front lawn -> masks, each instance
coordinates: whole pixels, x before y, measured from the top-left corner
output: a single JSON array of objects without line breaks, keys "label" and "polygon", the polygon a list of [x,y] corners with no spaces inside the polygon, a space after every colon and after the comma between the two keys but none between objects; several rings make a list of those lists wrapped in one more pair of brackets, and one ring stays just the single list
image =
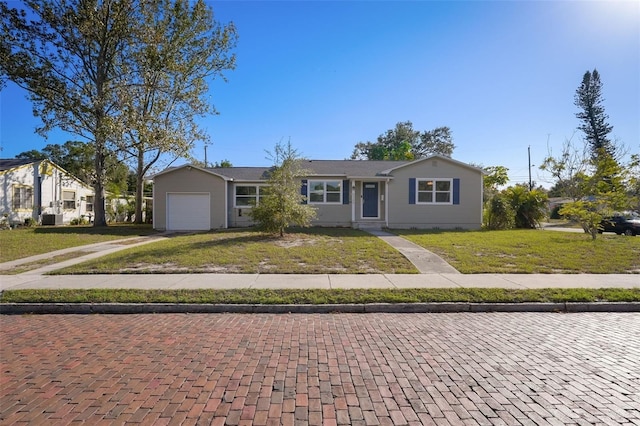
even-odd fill
[{"label": "front lawn", "polygon": [[124,250],[95,260],[55,271],[60,274],[95,273],[305,273],[309,274],[330,273],[418,273],[415,267],[398,252],[378,238],[362,231],[345,228],[312,228],[301,230],[294,230],[281,239],[250,229],[220,231],[187,235],[176,235],[164,241]]},{"label": "front lawn", "polygon": [[627,237],[607,234],[601,235],[594,241],[587,234],[536,230],[480,231],[438,231],[394,230],[394,232],[438,254],[463,273],[640,273],[640,237]]},{"label": "front lawn", "polygon": [[149,235],[155,232],[150,225],[114,225],[106,227],[95,228],[90,226],[37,227],[31,228],[20,228],[12,230],[0,230],[0,263],[35,255],[46,253],[66,248],[136,236]]}]

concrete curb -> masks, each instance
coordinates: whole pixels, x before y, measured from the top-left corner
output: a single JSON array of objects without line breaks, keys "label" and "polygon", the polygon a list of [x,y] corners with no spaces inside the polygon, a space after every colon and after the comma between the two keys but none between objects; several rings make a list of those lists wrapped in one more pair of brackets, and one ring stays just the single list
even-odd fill
[{"label": "concrete curb", "polygon": [[46,314],[150,314],[173,313],[268,313],[274,314],[293,313],[307,314],[314,313],[457,313],[468,312],[472,313],[501,312],[563,312],[567,313],[588,312],[640,312],[640,302],[607,302],[585,303],[565,302],[567,303],[400,303],[394,304],[376,303],[372,304],[276,305],[246,304],[180,304],[162,303],[152,304],[118,303],[0,303],[0,315]]}]

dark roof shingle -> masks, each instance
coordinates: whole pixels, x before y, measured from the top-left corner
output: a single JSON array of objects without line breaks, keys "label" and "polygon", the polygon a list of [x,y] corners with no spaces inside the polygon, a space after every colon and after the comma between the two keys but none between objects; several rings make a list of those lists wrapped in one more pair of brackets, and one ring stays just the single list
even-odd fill
[{"label": "dark roof shingle", "polygon": [[[355,160],[302,160],[302,168],[309,171],[311,175],[323,176],[362,177],[372,177],[379,176],[382,171],[403,165],[409,163],[409,161],[387,161]],[[237,180],[255,181],[268,179],[267,172],[271,169],[268,167],[232,167],[230,168],[207,168],[211,172]]]},{"label": "dark roof shingle", "polygon": [[12,159],[0,159],[0,171],[4,171],[28,164],[34,163],[39,160],[25,159],[18,159],[14,158]]}]

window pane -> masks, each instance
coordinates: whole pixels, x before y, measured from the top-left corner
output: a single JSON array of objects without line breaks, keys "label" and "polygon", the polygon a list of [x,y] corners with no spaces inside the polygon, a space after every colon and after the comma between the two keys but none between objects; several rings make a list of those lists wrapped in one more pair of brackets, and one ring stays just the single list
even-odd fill
[{"label": "window pane", "polygon": [[433,201],[432,196],[433,195],[432,192],[419,192],[418,195],[418,202],[423,203],[430,203]]},{"label": "window pane", "polygon": [[450,191],[450,181],[436,181],[436,191]]},{"label": "window pane", "polygon": [[62,197],[63,199],[63,208],[68,210],[70,209],[74,209],[76,208],[75,203],[75,192],[71,191],[63,191]]},{"label": "window pane", "polygon": [[310,194],[309,199],[310,202],[322,202],[324,201],[322,192],[314,192]]},{"label": "window pane", "polygon": [[340,193],[337,193],[333,192],[331,193],[327,193],[327,202],[340,202]]},{"label": "window pane", "polygon": [[432,191],[433,189],[433,181],[418,181],[418,191]]},{"label": "window pane", "polygon": [[448,192],[437,192],[436,195],[436,202],[441,203],[449,203],[450,201],[450,193]]},{"label": "window pane", "polygon": [[309,190],[312,191],[320,191],[320,192],[324,191],[324,182],[318,181],[311,181],[309,184]]},{"label": "window pane", "polygon": [[236,195],[256,195],[256,187],[254,186],[236,186]]},{"label": "window pane", "polygon": [[326,183],[326,189],[327,191],[336,192],[340,192],[341,188],[341,182],[339,181],[329,181],[327,182]]},{"label": "window pane", "polygon": [[250,197],[238,196],[240,197],[236,197],[236,206],[251,206],[255,201],[255,197]]},{"label": "window pane", "polygon": [[25,191],[23,203],[25,208],[33,208],[33,189],[31,188],[24,188],[24,193]]},{"label": "window pane", "polygon": [[21,208],[21,192],[19,187],[14,187],[13,196],[13,210]]}]

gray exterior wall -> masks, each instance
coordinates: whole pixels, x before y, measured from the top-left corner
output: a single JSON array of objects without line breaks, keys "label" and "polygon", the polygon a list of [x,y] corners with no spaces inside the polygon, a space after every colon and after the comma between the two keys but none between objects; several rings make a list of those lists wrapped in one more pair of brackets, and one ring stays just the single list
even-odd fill
[{"label": "gray exterior wall", "polygon": [[[337,204],[309,203],[316,211],[317,216],[311,225],[322,226],[351,226],[351,204]],[[228,182],[228,188],[229,200],[228,205],[229,223],[229,227],[246,227],[255,225],[250,216],[250,208],[246,207],[239,207],[235,206],[235,185],[264,185],[265,181],[259,181],[251,182],[243,181],[241,182]],[[343,178],[329,177],[322,177],[314,176],[310,180],[338,180],[343,181]]]},{"label": "gray exterior wall", "polygon": [[[380,170],[378,175],[367,177],[359,177],[346,180],[344,176],[328,175],[315,175],[304,181],[331,181],[338,180],[342,182],[341,203],[308,203],[316,209],[317,217],[311,224],[318,226],[341,226],[350,227],[383,226],[387,225],[391,228],[417,228],[421,229],[446,228],[478,229],[482,225],[482,173],[479,169],[442,157],[434,157],[402,165],[391,170],[388,177]],[[227,171],[228,180],[214,172],[209,172],[193,167],[181,167],[158,175],[154,179],[154,229],[165,230],[167,221],[167,193],[208,193],[210,197],[210,229],[229,227],[246,227],[254,224],[250,216],[250,207],[235,205],[235,185],[265,185],[259,173],[247,179],[241,177],[248,172],[241,168]],[[451,204],[422,204],[410,202],[410,181],[415,189],[415,179],[450,179],[454,187]],[[363,183],[378,182],[378,218],[363,218]],[[233,171],[239,176],[234,177]]]},{"label": "gray exterior wall", "polygon": [[[482,221],[482,174],[480,170],[440,158],[420,161],[392,171],[393,178],[389,185],[389,228],[410,228],[425,229],[440,228],[445,229],[450,228],[477,229],[481,227]],[[459,179],[459,204],[445,205],[409,204],[410,180],[413,178],[442,178]]]},{"label": "gray exterior wall", "polygon": [[159,230],[166,230],[167,218],[167,193],[210,193],[210,229],[214,229],[225,228],[227,210],[225,210],[225,195],[226,181],[220,177],[203,171],[193,167],[183,167],[154,177],[153,214],[153,228]]},{"label": "gray exterior wall", "polygon": [[[316,209],[316,218],[311,224],[318,226],[334,226],[338,227],[343,226],[351,226],[351,201],[350,182],[345,182],[344,177],[328,176],[312,176],[306,181],[342,181],[342,186],[341,203],[337,204],[331,203],[313,203],[308,200],[308,204]],[[347,185],[345,190],[344,184]]]}]

